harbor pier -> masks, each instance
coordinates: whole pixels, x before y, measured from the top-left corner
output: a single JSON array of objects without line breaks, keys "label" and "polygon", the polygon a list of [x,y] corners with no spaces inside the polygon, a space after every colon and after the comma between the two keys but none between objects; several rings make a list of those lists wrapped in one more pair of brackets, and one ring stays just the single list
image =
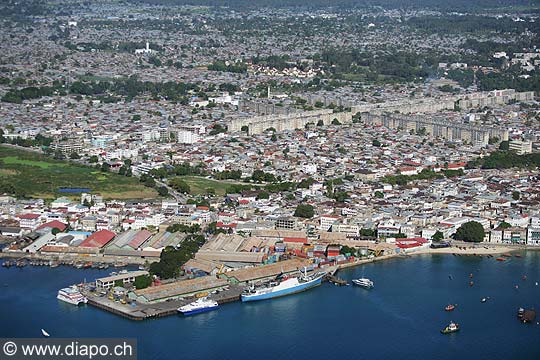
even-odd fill
[{"label": "harbor pier", "polygon": [[[147,319],[163,317],[178,314],[177,309],[196,300],[197,296],[192,296],[181,299],[144,304],[146,303],[134,302],[123,304],[117,301],[112,300],[105,296],[99,296],[99,293],[82,290],[83,295],[87,297],[89,305],[108,311],[116,315],[121,316],[134,321],[141,321]],[[217,301],[220,305],[240,300],[240,295],[243,289],[241,286],[231,285],[228,290],[224,290],[216,294],[210,294],[208,298]]]}]

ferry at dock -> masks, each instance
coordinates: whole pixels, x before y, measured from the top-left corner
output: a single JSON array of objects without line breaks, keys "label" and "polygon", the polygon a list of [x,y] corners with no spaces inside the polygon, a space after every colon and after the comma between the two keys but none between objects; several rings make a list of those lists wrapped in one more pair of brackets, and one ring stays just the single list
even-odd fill
[{"label": "ferry at dock", "polygon": [[177,309],[178,312],[186,316],[204,312],[206,312],[218,309],[219,305],[216,301],[209,299],[205,297],[197,300],[193,302],[183,306]]},{"label": "ferry at dock", "polygon": [[85,304],[88,302],[87,298],[81,294],[75,286],[71,286],[73,287],[64,288],[59,290],[58,292],[57,299],[74,305],[78,305],[82,303]]},{"label": "ferry at dock", "polygon": [[247,289],[242,293],[241,298],[242,302],[264,300],[289,295],[308,290],[321,284],[323,278],[326,274],[326,272],[318,272],[318,273],[310,275],[305,274],[291,277],[281,274],[276,277],[276,279],[258,286],[253,286]]}]

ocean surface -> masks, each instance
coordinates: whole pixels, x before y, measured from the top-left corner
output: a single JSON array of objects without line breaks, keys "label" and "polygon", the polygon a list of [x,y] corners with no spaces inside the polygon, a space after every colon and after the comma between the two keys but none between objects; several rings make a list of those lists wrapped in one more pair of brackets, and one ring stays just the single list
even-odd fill
[{"label": "ocean surface", "polygon": [[[389,260],[341,271],[337,275],[348,280],[362,275],[375,281],[375,288],[369,291],[355,286],[337,287],[328,283],[304,293],[267,301],[244,304],[239,302],[223,305],[219,310],[190,317],[174,316],[140,322],[133,322],[87,305],[78,308],[56,300],[56,293],[59,288],[108,274],[111,270],[82,270],[66,267],[51,268],[35,267],[0,269],[0,337],[40,337],[40,329],[44,327],[53,337],[116,338],[137,338],[139,359],[292,359],[491,359],[540,359],[540,324],[521,324],[516,317],[517,307],[540,309],[540,287],[534,283],[540,280],[540,251],[523,253],[523,258],[512,258],[505,262],[498,262],[493,258],[444,255],[425,255]],[[461,332],[444,336],[438,332],[452,320],[461,324]],[[459,304],[454,312],[444,312],[444,307],[450,303]],[[471,272],[475,286],[469,286]],[[481,298],[490,296],[486,303],[481,303]]]}]

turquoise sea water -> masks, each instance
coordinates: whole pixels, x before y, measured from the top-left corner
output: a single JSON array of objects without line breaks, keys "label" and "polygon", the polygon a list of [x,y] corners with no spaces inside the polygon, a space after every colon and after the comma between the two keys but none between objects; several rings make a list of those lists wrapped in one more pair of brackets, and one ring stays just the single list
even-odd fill
[{"label": "turquoise sea water", "polygon": [[[40,337],[40,329],[44,328],[54,337],[130,337],[138,339],[139,359],[407,359],[540,359],[540,324],[522,325],[516,318],[517,307],[540,309],[540,287],[534,284],[540,281],[540,252],[528,252],[521,258],[513,258],[503,263],[490,258],[423,255],[385,261],[342,271],[337,275],[346,279],[365,276],[375,281],[375,288],[371,291],[356,287],[336,287],[328,283],[304,293],[263,302],[226,304],[217,311],[186,318],[176,316],[139,322],[130,321],[89,306],[76,307],[57,301],[56,292],[61,287],[108,274],[109,270],[79,270],[67,267],[49,268],[0,268],[0,337]],[[461,332],[442,336],[438,331],[451,321],[461,324]],[[458,303],[456,311],[448,313],[443,310],[448,303]],[[474,287],[469,286],[469,273],[474,275]],[[481,303],[481,298],[490,296],[489,302]]]}]

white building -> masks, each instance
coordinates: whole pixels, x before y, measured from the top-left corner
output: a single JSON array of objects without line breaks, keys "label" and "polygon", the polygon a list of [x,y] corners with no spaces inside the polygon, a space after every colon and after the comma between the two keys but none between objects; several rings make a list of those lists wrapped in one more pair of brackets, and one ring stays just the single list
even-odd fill
[{"label": "white building", "polygon": [[317,165],[313,164],[305,164],[303,165],[302,166],[302,172],[306,173],[307,174],[315,174],[317,171]]},{"label": "white building", "polygon": [[30,214],[25,214],[17,216],[19,217],[20,227],[24,229],[28,229],[32,230],[36,228],[40,223],[40,214],[36,214],[28,213]]},{"label": "white building", "polygon": [[518,155],[520,155],[527,154],[532,152],[532,142],[529,141],[513,140],[509,142],[509,150],[515,151]]},{"label": "white building", "polygon": [[527,245],[532,245],[536,246],[540,245],[540,227],[531,227],[533,226],[527,228]]},{"label": "white building", "polygon": [[193,132],[184,130],[181,130],[177,132],[177,141],[178,143],[187,144],[192,144],[198,142],[200,138],[199,135]]},{"label": "white building", "polygon": [[146,42],[146,47],[142,49],[135,49],[135,54],[139,55],[146,54],[151,54],[155,51],[151,49],[150,50],[149,42]]},{"label": "white building", "polygon": [[334,223],[339,222],[340,217],[339,216],[331,215],[321,215],[320,220],[320,230],[323,231],[329,231],[330,229]]},{"label": "white building", "polygon": [[160,140],[161,136],[161,134],[159,130],[151,130],[147,131],[142,134],[142,138],[143,142],[151,142]]}]

